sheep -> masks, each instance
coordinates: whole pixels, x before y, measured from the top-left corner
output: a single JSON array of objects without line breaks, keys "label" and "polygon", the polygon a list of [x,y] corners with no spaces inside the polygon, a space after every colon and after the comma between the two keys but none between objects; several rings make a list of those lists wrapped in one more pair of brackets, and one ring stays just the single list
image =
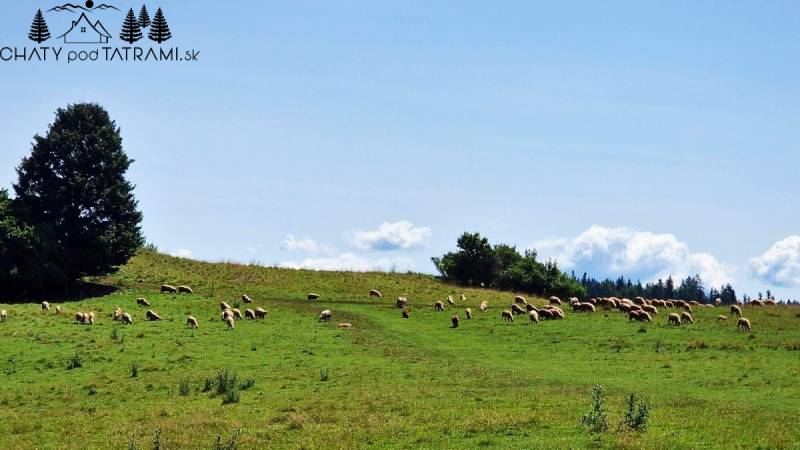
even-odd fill
[{"label": "sheep", "polygon": [[724,315],[718,315],[717,318],[718,321],[726,321],[729,319]]},{"label": "sheep", "polygon": [[740,317],[737,322],[737,329],[741,328],[741,329],[750,331],[752,329],[750,321],[746,318]]},{"label": "sheep", "polygon": [[630,310],[643,311],[642,306],[636,304],[632,304],[631,306],[630,304]]},{"label": "sheep", "polygon": [[382,298],[382,295],[380,291],[374,289],[369,291],[369,297],[373,297]]},{"label": "sheep", "polygon": [[80,312],[77,312],[75,316],[75,321],[80,324],[84,324],[86,320],[84,313]]},{"label": "sheep", "polygon": [[62,312],[62,307],[61,305],[57,305],[55,308],[55,315],[57,316],[61,316],[63,311]]},{"label": "sheep", "polygon": [[453,295],[448,295],[447,299],[447,303],[452,306],[455,305],[455,302],[452,296]]},{"label": "sheep", "polygon": [[639,319],[639,315],[640,311],[632,310],[628,313],[628,317],[629,321],[636,320],[638,321]]},{"label": "sheep", "polygon": [[183,285],[177,287],[178,293],[193,294],[193,290],[192,288],[188,286]]},{"label": "sheep", "polygon": [[141,306],[150,307],[151,305],[149,301],[148,301],[144,298],[138,298],[136,301],[137,305]]},{"label": "sheep", "polygon": [[756,299],[755,299],[750,302],[751,307],[752,306],[757,307],[764,307],[765,305],[764,301]]},{"label": "sheep", "polygon": [[227,303],[223,301],[224,302],[220,302],[220,305],[221,311],[229,310],[232,308]]},{"label": "sheep", "polygon": [[537,308],[532,304],[526,304],[525,307],[526,311],[529,312],[534,311],[538,313],[539,309]]},{"label": "sheep", "polygon": [[639,296],[638,296],[634,298],[634,300],[635,304],[642,305],[646,304],[645,303],[645,299],[643,297]]},{"label": "sheep", "polygon": [[117,307],[112,314],[112,320],[117,321],[119,321],[122,315],[122,311],[120,307]]},{"label": "sheep", "polygon": [[148,321],[161,321],[162,319],[159,315],[152,310],[148,310],[146,313],[146,317]]},{"label": "sheep", "polygon": [[681,316],[676,313],[670,313],[668,316],[668,325],[673,324],[677,326],[681,326]]},{"label": "sheep", "polygon": [[242,314],[239,309],[238,309],[235,308],[231,310],[233,314],[234,319],[238,320],[242,320],[243,318]]},{"label": "sheep", "polygon": [[560,308],[556,306],[550,305],[545,305],[547,310],[551,311],[552,319],[564,319],[565,317],[563,310]]},{"label": "sheep", "polygon": [[694,323],[694,321],[692,315],[688,312],[684,311],[681,315],[682,320],[689,323]]},{"label": "sheep", "polygon": [[46,301],[42,301],[41,304],[41,309],[43,313],[46,313],[50,311],[50,306],[48,302]]},{"label": "sheep", "polygon": [[578,303],[573,305],[573,311],[578,312],[589,312],[593,313],[595,312],[595,308],[593,304],[587,302],[585,303]]},{"label": "sheep", "polygon": [[451,316],[452,328],[458,328],[460,319],[458,315]]},{"label": "sheep", "polygon": [[320,298],[319,294],[313,293],[309,293],[307,296],[308,301],[315,301],[319,299]]},{"label": "sheep", "polygon": [[336,328],[340,328],[349,329],[353,327],[354,326],[350,323],[342,322],[344,323],[339,323]]},{"label": "sheep", "polygon": [[532,310],[530,311],[529,311],[528,315],[531,322],[538,323],[539,321],[539,316],[537,312],[538,311]]},{"label": "sheep", "polygon": [[666,308],[674,308],[675,306],[674,302],[670,301],[663,301],[665,309]]},{"label": "sheep", "polygon": [[714,305],[718,307],[719,306],[723,303],[722,302],[721,298],[716,298],[714,304]]},{"label": "sheep", "polygon": [[252,300],[248,295],[244,294],[241,297],[242,302],[248,304],[252,303]]},{"label": "sheep", "polygon": [[554,305],[561,305],[562,301],[558,298],[560,297],[552,296],[549,299],[549,304]]},{"label": "sheep", "polygon": [[397,308],[402,309],[406,307],[408,302],[406,298],[404,297],[398,297],[396,301],[396,306]]},{"label": "sheep", "polygon": [[439,301],[437,301],[434,305],[435,312],[436,311],[445,311],[443,302]]},{"label": "sheep", "polygon": [[766,306],[776,306],[777,304],[774,300],[770,299],[769,299],[765,301],[764,302]]},{"label": "sheep", "polygon": [[527,304],[527,301],[525,297],[520,295],[518,295],[514,297],[514,302],[518,304],[525,305]]},{"label": "sheep", "polygon": [[735,305],[731,305],[730,308],[730,313],[738,317],[741,317],[742,313],[741,309],[739,306]]},{"label": "sheep", "polygon": [[186,324],[187,322],[187,327],[195,329],[199,328],[198,322],[196,318],[192,316],[188,316],[187,319]]},{"label": "sheep", "polygon": [[124,313],[121,318],[121,322],[124,324],[128,325],[132,325],[133,324],[133,320],[129,313]]},{"label": "sheep", "polygon": [[402,318],[407,319],[408,319],[410,315],[410,311],[406,308],[405,307],[402,311]]},{"label": "sheep", "polygon": [[226,316],[225,322],[227,326],[227,330],[230,331],[232,331],[235,327],[235,322],[233,317],[232,316],[228,316],[227,318]]},{"label": "sheep", "polygon": [[460,300],[463,301],[461,302],[466,301],[466,297],[463,293],[461,294],[460,295]]},{"label": "sheep", "polygon": [[256,320],[257,319],[263,319],[267,317],[268,311],[260,307],[257,307],[254,312]]},{"label": "sheep", "polygon": [[546,309],[542,309],[538,311],[539,318],[542,320],[550,320],[554,319],[554,314],[552,310]]},{"label": "sheep", "polygon": [[572,307],[574,307],[574,305],[582,303],[580,301],[580,300],[574,297],[573,297],[569,299],[568,304]]},{"label": "sheep", "polygon": [[86,323],[90,324],[88,325],[93,325],[95,320],[95,314],[94,312],[90,312],[86,314],[85,315],[86,319]]},{"label": "sheep", "polygon": [[178,289],[173,286],[165,284],[160,287],[160,292],[163,293],[167,293],[174,294],[178,293]]},{"label": "sheep", "polygon": [[692,301],[689,301],[689,304],[693,306],[698,306],[698,308],[701,304],[698,301],[694,300],[690,300]]},{"label": "sheep", "polygon": [[603,298],[602,298],[597,302],[605,309],[610,309],[617,308],[617,302],[611,299]]},{"label": "sheep", "polygon": [[0,322],[4,322],[6,319],[8,314],[6,310],[4,309],[2,310],[0,310]]},{"label": "sheep", "polygon": [[501,320],[513,322],[514,320],[512,312],[507,310],[503,310],[501,314]]},{"label": "sheep", "polygon": [[246,309],[244,315],[245,318],[248,319],[254,319],[256,318],[255,313],[252,309]]},{"label": "sheep", "polygon": [[637,320],[643,322],[651,322],[652,318],[649,313],[643,310],[642,311],[638,311]]},{"label": "sheep", "polygon": [[324,322],[330,321],[332,317],[332,313],[331,311],[326,309],[321,312],[318,318],[318,321],[321,322],[326,321]]},{"label": "sheep", "polygon": [[686,303],[683,307],[685,312],[690,313],[692,313],[693,312],[692,307],[690,304]]},{"label": "sheep", "polygon": [[221,312],[221,319],[222,321],[226,321],[228,317],[234,317],[232,310],[227,310],[227,309]]},{"label": "sheep", "polygon": [[618,309],[623,313],[628,312],[628,313],[632,311],[631,305],[629,305],[625,303],[621,303],[618,305]]},{"label": "sheep", "polygon": [[482,301],[479,306],[479,310],[482,312],[484,312],[488,307],[488,302],[486,301]]},{"label": "sheep", "polygon": [[513,315],[525,314],[526,312],[525,310],[518,305],[516,304],[512,304],[511,306],[511,310]]},{"label": "sheep", "polygon": [[658,315],[658,311],[656,307],[652,305],[644,305],[642,308],[642,310],[646,312],[654,315]]},{"label": "sheep", "polygon": [[470,308],[466,308],[465,311],[466,318],[469,320],[472,319],[472,309]]}]

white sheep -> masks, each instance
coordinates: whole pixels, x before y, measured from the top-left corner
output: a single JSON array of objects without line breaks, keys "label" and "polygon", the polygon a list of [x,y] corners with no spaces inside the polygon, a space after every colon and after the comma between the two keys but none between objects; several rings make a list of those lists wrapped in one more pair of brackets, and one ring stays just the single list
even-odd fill
[{"label": "white sheep", "polygon": [[318,321],[321,322],[326,321],[324,322],[330,321],[332,317],[332,313],[330,310],[326,309],[321,312],[318,318]]}]

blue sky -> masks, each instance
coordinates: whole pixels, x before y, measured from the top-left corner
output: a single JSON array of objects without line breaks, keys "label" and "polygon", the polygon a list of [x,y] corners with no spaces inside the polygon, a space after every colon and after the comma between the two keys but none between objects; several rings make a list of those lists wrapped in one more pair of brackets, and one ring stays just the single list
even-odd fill
[{"label": "blue sky", "polygon": [[[461,231],[480,231],[494,241],[537,247],[542,255],[558,258],[564,267],[600,276],[623,274],[647,280],[670,273],[680,277],[696,270],[715,284],[730,280],[742,293],[770,289],[779,296],[800,297],[800,235],[797,181],[800,80],[800,6],[795,2],[522,2],[272,2],[164,0],[147,5],[152,14],[161,5],[173,33],[172,45],[201,50],[199,63],[0,63],[4,99],[0,108],[0,186],[11,187],[16,164],[29,152],[32,135],[45,132],[56,108],[72,102],[93,101],[104,105],[121,126],[126,151],[136,160],[129,174],[144,214],[144,234],[164,251],[210,260],[226,259],[296,267],[365,269],[375,267],[433,271],[429,258],[452,248]],[[6,4],[0,19],[0,47],[34,45],[25,37],[37,7],[47,10],[59,2],[31,1]],[[69,13],[45,13],[53,35],[69,24]],[[97,13],[116,39],[122,20],[122,13]],[[108,1],[121,9],[140,9],[142,2]]]}]

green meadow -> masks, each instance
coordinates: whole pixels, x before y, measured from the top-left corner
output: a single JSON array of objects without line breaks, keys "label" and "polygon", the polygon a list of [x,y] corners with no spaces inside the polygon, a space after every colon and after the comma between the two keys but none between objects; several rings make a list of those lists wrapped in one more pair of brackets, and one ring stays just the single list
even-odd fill
[{"label": "green meadow", "polygon": [[[313,272],[191,261],[143,250],[116,274],[96,281],[119,287],[113,294],[62,304],[64,315],[43,314],[39,304],[0,305],[9,315],[0,326],[0,449],[342,448],[706,448],[781,449],[800,448],[800,307],[742,308],[754,326],[751,332],[737,330],[733,319],[716,321],[728,308],[698,308],[694,324],[670,328],[663,309],[652,323],[634,323],[615,310],[582,315],[565,309],[566,319],[533,324],[521,315],[512,323],[502,323],[499,314],[513,302],[513,293],[456,287],[420,274]],[[243,308],[260,306],[270,311],[266,320],[241,321],[229,332],[220,318],[220,300]],[[605,432],[591,432],[580,420],[592,407],[591,391],[594,385],[602,385],[609,426]],[[646,428],[625,427],[626,397],[633,392],[650,406]],[[161,283],[192,285],[193,295],[159,294]],[[146,322],[144,308],[136,305],[136,297],[146,297],[164,321]],[[436,313],[433,302],[464,293],[467,299]],[[117,305],[133,316],[134,325],[126,326],[109,318]],[[98,319],[92,327],[75,324],[76,311],[94,311]],[[393,303],[397,296],[408,297],[412,316],[405,321]],[[321,324],[316,318],[322,309],[333,310],[333,321]],[[187,315],[198,318],[199,330],[186,328]],[[237,380],[219,384],[217,377],[225,370]],[[451,329],[451,315],[459,314],[462,325]],[[385,298],[369,298],[369,289],[380,289]],[[240,304],[244,292],[255,301],[252,305]],[[475,310],[473,320],[465,320],[465,307]],[[305,298],[311,291],[322,297],[314,303]],[[477,312],[482,300],[490,302],[487,312]],[[336,328],[339,322],[353,323],[353,329]],[[529,298],[539,306],[545,300]]]}]

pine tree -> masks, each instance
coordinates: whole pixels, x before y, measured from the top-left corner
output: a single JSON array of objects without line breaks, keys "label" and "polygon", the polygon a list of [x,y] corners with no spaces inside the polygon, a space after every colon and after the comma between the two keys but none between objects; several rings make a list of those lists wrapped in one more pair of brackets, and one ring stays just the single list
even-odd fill
[{"label": "pine tree", "polygon": [[34,41],[40,44],[41,43],[47,40],[51,37],[49,30],[42,13],[39,8],[33,20],[31,27],[30,32],[28,36],[30,40]]},{"label": "pine tree", "polygon": [[108,274],[127,262],[143,244],[140,226],[142,217],[133,194],[134,186],[124,177],[132,161],[124,152],[119,129],[106,110],[95,104],[75,104],[59,110],[45,137],[35,136],[31,154],[17,167],[18,181],[14,186],[20,206],[28,212],[28,222],[39,230],[38,240],[48,244],[47,258],[49,264],[62,273],[65,279],[74,280],[84,276]]},{"label": "pine tree", "polygon": [[147,10],[146,5],[143,5],[140,11],[139,17],[138,22],[139,20],[139,24],[142,29],[146,28],[150,26],[151,22],[148,11]]},{"label": "pine tree", "polygon": [[129,11],[123,24],[122,30],[119,37],[124,41],[132,44],[143,38],[139,23],[136,18],[132,7]]},{"label": "pine tree", "polygon": [[161,8],[158,9],[153,19],[148,36],[152,40],[160,44],[170,39],[172,36]]}]

